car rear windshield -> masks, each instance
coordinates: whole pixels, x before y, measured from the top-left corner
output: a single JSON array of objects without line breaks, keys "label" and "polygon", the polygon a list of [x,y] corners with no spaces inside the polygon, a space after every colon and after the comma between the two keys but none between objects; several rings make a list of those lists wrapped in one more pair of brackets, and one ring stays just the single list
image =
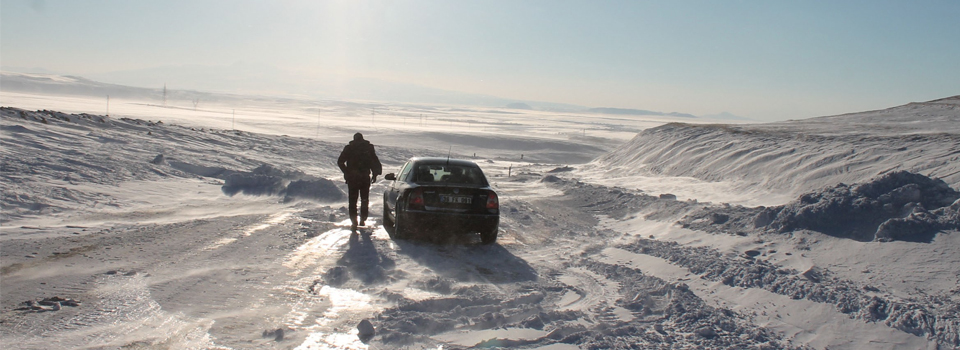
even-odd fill
[{"label": "car rear windshield", "polygon": [[470,167],[457,165],[437,164],[422,164],[416,166],[413,176],[412,181],[418,183],[434,183],[457,184],[476,186],[486,186],[487,182],[481,170],[477,167]]}]

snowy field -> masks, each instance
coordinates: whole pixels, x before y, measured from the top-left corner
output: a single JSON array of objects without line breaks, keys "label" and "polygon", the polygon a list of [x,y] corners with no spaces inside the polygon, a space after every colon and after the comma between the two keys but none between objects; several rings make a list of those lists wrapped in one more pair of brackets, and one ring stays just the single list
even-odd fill
[{"label": "snowy field", "polygon": [[[4,349],[96,348],[429,349],[501,348],[510,349],[957,349],[960,341],[960,97],[855,114],[767,124],[721,125],[709,120],[387,103],[227,97],[193,105],[190,100],[112,99],[2,91],[2,195],[0,343]],[[412,156],[449,156],[476,160],[501,195],[501,231],[497,244],[480,246],[478,237],[462,236],[431,240],[391,240],[380,223],[382,180],[371,188],[371,219],[360,234],[350,234],[343,183],[334,159],[357,130],[375,145],[386,172],[394,172]],[[375,332],[357,325],[369,320]]]}]

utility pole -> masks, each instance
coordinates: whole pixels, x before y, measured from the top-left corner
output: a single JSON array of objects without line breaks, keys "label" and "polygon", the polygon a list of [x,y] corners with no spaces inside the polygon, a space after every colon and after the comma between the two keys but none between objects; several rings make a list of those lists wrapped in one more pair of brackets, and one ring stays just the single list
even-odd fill
[{"label": "utility pole", "polygon": [[106,116],[109,117],[109,95],[107,95],[106,108]]},{"label": "utility pole", "polygon": [[167,89],[165,84],[164,82],[163,93],[163,107],[166,107],[167,97]]}]

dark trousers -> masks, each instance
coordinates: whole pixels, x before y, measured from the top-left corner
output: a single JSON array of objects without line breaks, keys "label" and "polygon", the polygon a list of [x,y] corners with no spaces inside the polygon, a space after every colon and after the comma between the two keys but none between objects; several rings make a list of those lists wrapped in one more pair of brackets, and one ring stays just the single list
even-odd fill
[{"label": "dark trousers", "polygon": [[360,221],[365,221],[368,216],[369,192],[371,184],[369,180],[365,181],[352,181],[347,183],[348,187],[348,208],[351,221],[353,224],[357,224],[357,200],[360,199]]}]

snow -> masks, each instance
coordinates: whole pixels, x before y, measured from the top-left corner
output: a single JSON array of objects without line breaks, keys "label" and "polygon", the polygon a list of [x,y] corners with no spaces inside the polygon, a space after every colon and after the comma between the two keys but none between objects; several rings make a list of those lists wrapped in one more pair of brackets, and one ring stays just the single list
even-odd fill
[{"label": "snow", "polygon": [[[955,193],[960,177],[960,97],[917,103],[885,110],[768,124],[713,125],[706,120],[353,101],[314,101],[207,94],[195,110],[189,101],[112,96],[107,117],[105,98],[80,95],[84,79],[50,76],[72,95],[53,95],[7,90],[1,91],[2,175],[0,344],[23,349],[101,347],[365,349],[490,347],[557,350],[587,348],[795,348],[836,349],[959,348],[960,248]],[[388,173],[413,156],[449,156],[476,160],[501,196],[501,231],[497,244],[486,246],[470,235],[435,240],[392,240],[380,222],[382,180],[371,187],[371,216],[358,235],[350,232],[336,155],[357,130],[374,143]],[[762,205],[808,216],[831,195],[864,193],[874,180],[900,169],[925,176],[913,185],[899,184],[858,200],[878,200],[897,195],[924,207],[883,219],[936,218],[938,224],[927,239],[882,242],[814,225],[782,230],[753,225]],[[46,311],[22,306],[54,296],[80,301],[79,306]],[[375,327],[372,338],[361,339],[358,325],[366,319]],[[847,220],[823,217],[831,225]]]},{"label": "snow", "polygon": [[604,257],[601,261],[632,266],[652,273],[657,277],[670,281],[681,281],[697,294],[703,296],[705,300],[717,307],[726,307],[735,312],[753,315],[755,322],[785,334],[787,338],[816,347],[828,348],[841,347],[852,344],[870,344],[876,349],[923,348],[928,345],[927,339],[872,323],[865,323],[853,321],[830,305],[803,300],[794,300],[789,297],[759,289],[749,288],[731,287],[719,282],[713,282],[692,278],[689,270],[677,267],[666,260],[613,248],[603,251]]},{"label": "snow", "polygon": [[[616,150],[599,158],[588,167],[597,173],[591,177],[613,178],[634,176],[687,177],[712,183],[731,184],[733,191],[751,194],[757,199],[750,201],[734,197],[736,203],[752,205],[769,205],[800,194],[836,184],[861,182],[893,170],[904,170],[940,178],[953,187],[960,185],[960,137],[960,96],[947,99],[892,108],[887,110],[786,122],[752,125],[702,125],[673,123],[645,130]],[[696,198],[696,192],[677,188],[682,197]]]}]

